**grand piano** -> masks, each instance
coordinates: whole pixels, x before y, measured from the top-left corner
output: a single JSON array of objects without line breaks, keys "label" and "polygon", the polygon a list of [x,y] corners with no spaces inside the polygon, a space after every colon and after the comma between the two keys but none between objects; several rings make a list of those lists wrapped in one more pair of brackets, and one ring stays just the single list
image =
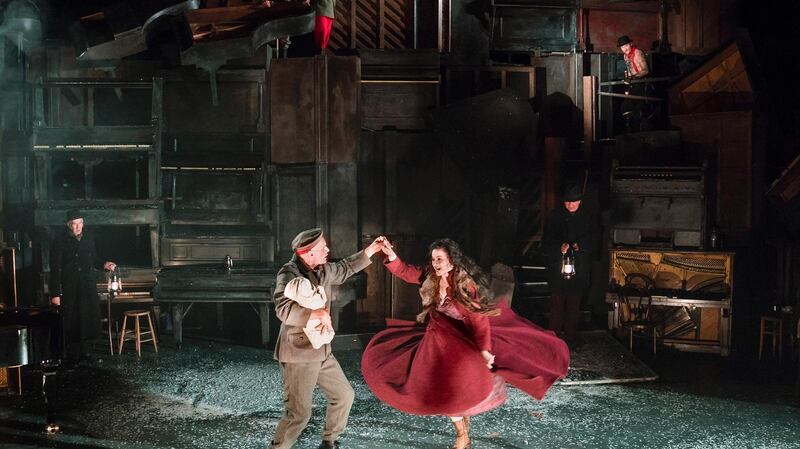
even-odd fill
[{"label": "grand piano", "polygon": [[[4,372],[8,381],[9,371],[17,375],[16,385],[18,394],[23,394],[22,385],[21,368],[25,366],[37,368],[41,371],[43,378],[41,384],[44,399],[47,405],[45,430],[50,434],[59,430],[55,417],[55,404],[57,383],[55,378],[63,351],[62,317],[57,307],[19,307],[17,284],[16,280],[17,266],[16,251],[12,245],[0,251],[0,371]],[[10,387],[10,382],[5,383]]]},{"label": "grand piano", "polygon": [[311,7],[301,1],[259,2],[254,1],[202,2],[195,0],[113,0],[100,11],[83,16],[71,29],[78,51],[78,62],[85,67],[115,68],[123,58],[149,50],[159,51],[159,47],[171,48],[175,46],[179,48],[179,61],[180,65],[200,67],[209,73],[213,104],[218,105],[216,71],[231,60],[254,57],[265,45],[268,53],[267,64],[271,58],[272,47],[267,44],[281,38],[309,33],[314,29],[314,13]]},{"label": "grand piano", "polygon": [[114,0],[107,2],[98,10],[94,10],[92,2],[81,0],[71,7],[78,11],[93,10],[79,19],[70,29],[78,51],[77,60],[81,65],[91,67],[114,67],[125,57],[143,52],[165,40],[176,40],[181,49],[184,66],[214,59],[219,67],[228,60],[252,56],[261,47],[278,38],[311,32],[314,28],[314,11],[302,1],[254,2],[235,1],[229,2],[207,2],[196,0]]},{"label": "grand piano", "polygon": [[59,428],[55,416],[55,396],[56,381],[55,377],[60,363],[62,341],[61,336],[61,316],[57,308],[21,307],[8,308],[2,307],[0,311],[0,368],[19,368],[25,366],[34,366],[40,369],[43,377],[42,386],[43,396],[47,405],[46,425],[45,430],[50,433],[57,432]]}]

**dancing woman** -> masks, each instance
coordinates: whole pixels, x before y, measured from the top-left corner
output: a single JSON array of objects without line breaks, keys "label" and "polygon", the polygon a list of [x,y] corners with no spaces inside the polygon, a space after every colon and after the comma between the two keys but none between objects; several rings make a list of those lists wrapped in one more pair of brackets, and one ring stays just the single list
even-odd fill
[{"label": "dancing woman", "polygon": [[503,300],[493,304],[487,278],[476,264],[462,252],[458,244],[449,239],[440,239],[430,245],[431,260],[427,266],[409,265],[398,258],[388,240],[384,241],[385,266],[395,276],[409,283],[419,284],[423,310],[417,317],[417,323],[398,320],[388,320],[389,327],[373,338],[363,354],[362,371],[367,384],[376,396],[384,402],[404,412],[420,415],[442,415],[450,417],[456,430],[454,449],[470,448],[469,417],[492,409],[506,402],[506,381],[537,399],[541,399],[553,383],[566,375],[569,359],[567,345],[551,332],[542,329],[512,312]]}]

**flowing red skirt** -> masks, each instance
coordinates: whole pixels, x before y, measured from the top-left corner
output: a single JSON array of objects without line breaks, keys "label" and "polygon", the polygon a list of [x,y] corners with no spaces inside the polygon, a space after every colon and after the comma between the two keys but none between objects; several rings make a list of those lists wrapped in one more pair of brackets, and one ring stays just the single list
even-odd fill
[{"label": "flowing red skirt", "polygon": [[496,357],[494,369],[490,372],[464,323],[440,313],[433,313],[427,326],[408,321],[388,320],[388,328],[380,332],[371,340],[362,357],[362,372],[368,386],[380,400],[406,413],[421,415],[440,415],[455,416],[478,405],[492,393],[495,375],[499,375],[507,382],[537,399],[541,399],[553,383],[566,375],[569,363],[569,351],[566,344],[552,332],[541,328],[511,311],[503,301],[500,305],[501,315],[490,318],[492,350]]}]

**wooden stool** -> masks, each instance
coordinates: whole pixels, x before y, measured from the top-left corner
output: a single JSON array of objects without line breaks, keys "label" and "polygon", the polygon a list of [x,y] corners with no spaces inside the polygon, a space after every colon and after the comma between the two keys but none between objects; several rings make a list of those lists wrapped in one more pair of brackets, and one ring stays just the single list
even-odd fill
[{"label": "wooden stool", "polygon": [[[120,334],[119,353],[122,354],[124,342],[130,340],[135,340],[137,355],[141,357],[141,343],[152,341],[156,352],[158,351],[156,334],[152,323],[149,310],[131,310],[124,313],[122,329]],[[146,316],[149,329],[143,332],[141,331],[140,318]],[[134,330],[127,330],[127,320],[129,317],[135,320],[135,326]],[[143,340],[142,337],[148,335],[151,337]]]},{"label": "wooden stool", "polygon": [[774,315],[762,315],[760,321],[759,350],[759,361],[762,357],[764,342],[764,336],[772,336],[772,355],[774,356],[777,348],[778,356],[778,362],[781,363],[782,353],[783,319],[782,317]]}]

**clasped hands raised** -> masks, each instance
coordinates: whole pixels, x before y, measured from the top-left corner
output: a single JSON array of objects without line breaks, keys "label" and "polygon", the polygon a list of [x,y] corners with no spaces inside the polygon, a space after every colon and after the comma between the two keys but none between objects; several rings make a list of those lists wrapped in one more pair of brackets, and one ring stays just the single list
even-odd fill
[{"label": "clasped hands raised", "polygon": [[[393,244],[384,236],[378,236],[369,247],[365,250],[370,257],[380,251],[385,254],[390,262],[396,259],[397,256],[393,248]],[[491,370],[494,366],[495,359],[495,355],[488,350],[481,351],[481,355],[486,363],[486,367]],[[574,244],[575,249],[577,250],[577,244]]]},{"label": "clasped hands raised", "polygon": [[[391,242],[384,236],[379,236],[366,248],[364,250],[367,256],[371,257],[379,252],[383,252],[390,260],[394,260],[396,257]],[[319,324],[315,328],[321,332],[328,332],[333,331],[333,328],[330,315],[326,308],[322,307],[311,311],[309,318],[309,321],[314,320],[319,320]]]},{"label": "clasped hands raised", "polygon": [[388,257],[389,261],[393,261],[397,256],[393,249],[392,243],[384,236],[378,236],[365,250],[368,257],[370,257],[378,252],[382,252]]}]

